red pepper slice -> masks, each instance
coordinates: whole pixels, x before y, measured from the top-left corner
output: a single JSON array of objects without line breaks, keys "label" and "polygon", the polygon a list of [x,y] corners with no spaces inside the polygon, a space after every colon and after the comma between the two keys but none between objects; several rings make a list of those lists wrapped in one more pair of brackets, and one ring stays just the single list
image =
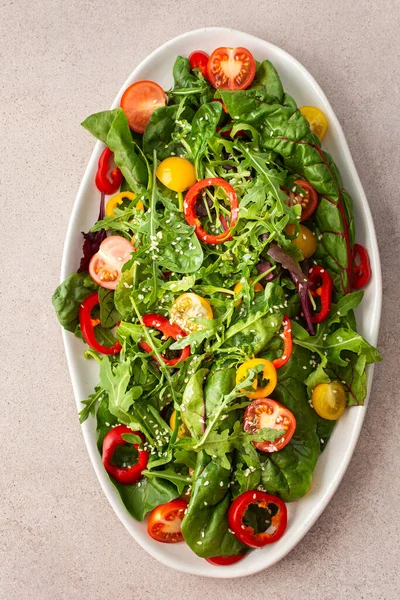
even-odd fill
[{"label": "red pepper slice", "polygon": [[[185,218],[188,224],[195,227],[195,232],[198,238],[203,242],[216,245],[232,239],[231,234],[231,230],[238,220],[239,206],[237,195],[233,187],[222,178],[207,178],[196,183],[189,189],[185,197],[184,204],[184,212]],[[200,220],[196,213],[196,204],[200,191],[211,186],[218,186],[223,188],[227,194],[230,202],[231,217],[228,229],[222,233],[217,235],[213,235],[208,233],[202,228]]]},{"label": "red pepper slice", "polygon": [[362,245],[358,244],[354,244],[353,253],[353,272],[352,287],[357,290],[363,288],[369,281],[372,275],[370,263],[369,256],[367,251]]},{"label": "red pepper slice", "polygon": [[281,334],[284,341],[284,346],[282,356],[277,359],[273,360],[272,363],[276,369],[280,368],[286,364],[290,358],[292,351],[292,331],[291,322],[288,316],[285,315],[282,322],[283,328],[283,333]]},{"label": "red pepper slice", "polygon": [[97,352],[108,355],[115,355],[121,351],[121,343],[118,341],[113,345],[109,347],[101,345],[96,338],[94,328],[100,323],[100,319],[92,319],[91,314],[94,307],[99,304],[98,292],[95,292],[86,298],[81,305],[79,311],[79,318],[82,335],[86,343]]},{"label": "red pepper slice", "polygon": [[[166,339],[167,338],[171,337],[175,340],[178,340],[188,334],[177,324],[171,324],[167,318],[157,314],[146,314],[142,319],[145,326],[151,328],[161,331]],[[164,363],[172,367],[188,358],[190,354],[190,346],[186,346],[182,351],[179,357],[170,360],[163,355],[161,355]],[[153,353],[151,346],[144,341],[140,341],[139,346],[148,353]]]},{"label": "red pepper slice", "polygon": [[[329,273],[322,267],[318,265],[312,267],[309,271],[308,277],[314,291],[320,296],[321,306],[320,310],[316,315],[312,316],[312,323],[322,323],[328,316],[331,308],[333,289],[334,289],[333,280]],[[317,289],[318,284],[322,285]]]},{"label": "red pepper slice", "polygon": [[114,168],[107,177],[110,169],[110,161],[113,156],[112,151],[106,147],[100,156],[98,163],[98,168],[95,179],[96,185],[100,192],[102,192],[108,195],[114,194],[120,187],[123,179],[122,173],[118,167]]},{"label": "red pepper slice", "polygon": [[219,556],[207,558],[205,560],[211,564],[219,566],[228,566],[236,563],[243,559],[246,555],[244,553],[243,555],[225,556]]},{"label": "red pepper slice", "polygon": [[[228,518],[229,526],[239,540],[243,543],[252,548],[258,548],[277,541],[282,537],[287,525],[287,509],[285,503],[278,497],[259,490],[254,490],[245,492],[235,499],[228,510]],[[252,526],[246,525],[245,521],[246,513],[249,507],[254,504],[268,511],[271,516],[271,521],[266,531],[257,534]]]},{"label": "red pepper slice", "polygon": [[115,452],[118,447],[124,445],[130,445],[122,438],[122,434],[136,434],[144,443],[145,439],[142,433],[138,431],[133,431],[128,427],[124,425],[119,425],[109,430],[104,439],[102,450],[102,462],[107,472],[120,483],[125,485],[134,483],[140,480],[142,472],[146,467],[150,456],[148,452],[140,448],[138,444],[132,444],[138,452],[138,461],[130,467],[119,467],[113,464],[112,460]]}]

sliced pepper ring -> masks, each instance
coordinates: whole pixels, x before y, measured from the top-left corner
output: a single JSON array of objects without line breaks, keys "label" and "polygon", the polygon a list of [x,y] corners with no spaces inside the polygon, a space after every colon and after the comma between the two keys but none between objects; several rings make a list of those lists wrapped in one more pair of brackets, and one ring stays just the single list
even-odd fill
[{"label": "sliced pepper ring", "polygon": [[107,472],[120,483],[125,485],[137,482],[141,477],[142,471],[146,468],[149,458],[149,453],[139,447],[139,444],[132,444],[138,452],[138,462],[129,467],[119,467],[112,462],[113,456],[119,446],[130,444],[122,438],[122,434],[134,434],[139,437],[145,443],[145,439],[142,433],[138,431],[133,431],[128,427],[124,425],[120,425],[109,430],[104,439],[102,450],[102,462]]},{"label": "sliced pepper ring", "polygon": [[369,281],[371,277],[371,269],[369,257],[367,250],[363,246],[359,244],[354,244],[353,253],[353,274],[352,285],[353,289],[360,289],[364,287]]},{"label": "sliced pepper ring", "polygon": [[95,183],[100,192],[110,195],[116,192],[120,188],[123,177],[122,173],[119,168],[116,167],[109,172],[111,168],[110,163],[114,153],[107,147],[106,147],[100,156],[98,163],[98,167],[95,178]]},{"label": "sliced pepper ring", "polygon": [[321,306],[320,310],[317,314],[312,316],[312,323],[321,323],[327,318],[330,312],[332,301],[332,297],[334,286],[332,277],[324,268],[319,265],[315,265],[309,270],[308,277],[312,287],[312,291],[320,296]]},{"label": "sliced pepper ring", "polygon": [[282,322],[283,328],[283,332],[281,335],[284,342],[284,346],[283,351],[281,357],[273,360],[272,363],[276,369],[278,369],[285,365],[289,360],[292,353],[292,348],[293,344],[292,339],[292,331],[291,322],[288,316],[285,315]]},{"label": "sliced pepper ring", "polygon": [[[125,198],[133,202],[136,198],[136,194],[128,191],[124,191],[117,194],[110,198],[106,206],[106,216],[112,216],[115,214],[114,210],[117,206],[122,204]],[[144,204],[139,200],[136,205],[136,210],[144,210]]]},{"label": "sliced pepper ring", "polygon": [[82,303],[79,310],[79,318],[82,335],[85,341],[91,348],[100,353],[108,355],[114,355],[120,352],[122,347],[119,341],[118,341],[113,345],[109,347],[100,344],[96,338],[94,328],[100,323],[100,319],[93,319],[91,313],[94,307],[99,304],[99,297],[97,291],[86,298]]},{"label": "sliced pepper ring", "polygon": [[[187,335],[185,331],[181,327],[176,324],[171,324],[167,318],[157,314],[148,314],[143,316],[142,320],[144,325],[148,328],[152,328],[162,332],[164,337],[167,338],[171,337],[175,340],[178,340]],[[161,355],[164,363],[171,367],[175,366],[176,364],[185,360],[190,356],[190,346],[186,346],[182,351],[179,357],[170,360],[163,355]],[[149,353],[154,353],[148,342],[142,341],[138,344],[143,350]]]},{"label": "sliced pepper ring", "polygon": [[[228,510],[228,520],[229,526],[239,540],[248,546],[254,548],[258,548],[277,541],[282,537],[287,525],[287,509],[285,503],[278,497],[259,490],[255,490],[245,492],[235,499]],[[251,505],[255,505],[266,510],[271,515],[269,527],[264,532],[256,533],[253,527],[245,523],[246,512]],[[276,509],[273,515],[271,508],[271,504]]]},{"label": "sliced pepper ring", "polygon": [[[237,195],[234,189],[228,182],[221,178],[208,178],[199,181],[190,188],[187,193],[184,200],[184,212],[185,218],[188,224],[195,227],[196,236],[203,242],[216,245],[227,241],[232,240],[231,231],[238,219],[239,209],[239,204]],[[196,205],[200,191],[211,186],[218,187],[222,187],[227,194],[230,204],[231,218],[227,230],[217,235],[209,234],[203,229],[199,218],[196,213]]]}]

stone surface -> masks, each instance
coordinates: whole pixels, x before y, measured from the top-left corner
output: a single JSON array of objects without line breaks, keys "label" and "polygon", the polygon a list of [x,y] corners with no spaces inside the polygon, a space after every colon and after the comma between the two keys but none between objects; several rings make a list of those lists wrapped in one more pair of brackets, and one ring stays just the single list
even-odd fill
[{"label": "stone surface", "polygon": [[[1,2],[1,93],[0,114],[2,150],[0,175],[1,247],[2,273],[0,291],[2,305],[1,418],[0,598],[7,600],[108,600],[122,597],[147,599],[216,597],[223,599],[257,597],[272,600],[394,600],[399,598],[399,508],[400,429],[398,346],[400,331],[397,307],[399,295],[400,167],[399,21],[400,4],[389,0],[351,2],[343,0],[278,0],[222,3],[208,1],[174,0],[153,2],[74,0]],[[275,567],[245,580],[205,580],[177,573],[157,563],[136,544],[117,519],[100,488],[87,455],[79,426],[59,328],[49,300],[58,281],[64,237],[74,198],[94,142],[80,127],[81,120],[92,112],[109,107],[117,90],[136,64],[152,50],[177,34],[206,25],[229,25],[272,41],[297,57],[319,81],[342,124],[374,216],[383,263],[384,301],[380,345],[385,361],[377,367],[369,408],[360,440],[344,480],[322,517],[293,552]]]}]

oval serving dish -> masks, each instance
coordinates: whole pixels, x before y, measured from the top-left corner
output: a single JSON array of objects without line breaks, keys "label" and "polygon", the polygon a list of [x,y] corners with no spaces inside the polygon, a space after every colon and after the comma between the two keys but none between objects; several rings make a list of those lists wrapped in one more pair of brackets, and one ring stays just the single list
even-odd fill
[{"label": "oval serving dish", "polygon": [[[188,56],[193,50],[200,49],[210,53],[218,46],[247,47],[257,60],[269,59],[277,69],[286,91],[293,96],[298,105],[312,105],[321,108],[328,117],[329,128],[322,147],[332,154],[341,173],[344,185],[353,197],[358,242],[368,248],[373,276],[365,291],[364,299],[357,312],[358,330],[372,344],[376,345],[379,329],[382,291],[379,253],[370,209],[341,127],[324,93],[308,71],[288,53],[261,39],[232,29],[211,27],[186,33],[168,42],[153,52],[132,72],[115,99],[113,107],[118,106],[123,91],[135,81],[146,79],[154,80],[167,90],[172,86],[172,67],[177,55]],[[366,407],[353,407],[345,413],[336,426],[326,449],[319,458],[314,474],[311,491],[299,501],[288,504],[288,525],[285,535],[276,543],[250,553],[239,563],[225,567],[217,567],[198,557],[184,544],[160,544],[148,536],[146,522],[138,522],[130,515],[122,503],[103,466],[96,444],[96,427],[94,418],[88,419],[81,427],[92,463],[102,488],[118,517],[137,542],[148,552],[165,565],[184,572],[204,576],[223,578],[246,576],[260,571],[276,563],[295,547],[322,513],[336,490],[348,466],[361,430]],[[82,241],[81,232],[90,230],[97,218],[99,195],[94,183],[97,164],[103,145],[98,141],[93,152],[78,192],[68,227],[62,262],[61,281],[77,269],[81,255]],[[84,359],[82,342],[70,333],[64,331],[63,336],[67,359],[78,409],[98,382],[98,363]],[[368,388],[367,403],[372,381],[373,366],[368,367]]]}]

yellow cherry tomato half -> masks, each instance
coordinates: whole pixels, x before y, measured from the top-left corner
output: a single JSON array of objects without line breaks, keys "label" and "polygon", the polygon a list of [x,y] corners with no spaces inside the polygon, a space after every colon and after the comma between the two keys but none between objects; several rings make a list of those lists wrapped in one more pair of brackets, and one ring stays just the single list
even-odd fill
[{"label": "yellow cherry tomato half", "polygon": [[213,313],[210,303],[202,297],[190,292],[183,294],[176,299],[173,304],[170,311],[170,321],[177,324],[187,333],[193,332],[201,329],[201,325],[195,322],[194,319],[213,319]]},{"label": "yellow cherry tomato half", "polygon": [[313,389],[312,396],[312,405],[319,416],[328,420],[337,420],[343,413],[346,407],[346,393],[343,387],[339,382],[334,381],[329,383],[323,383],[318,385]]},{"label": "yellow cherry tomato half", "polygon": [[[240,384],[247,376],[249,371],[259,365],[263,365],[263,370],[257,374],[252,385],[255,391],[253,392],[246,392],[245,395],[249,398],[253,399],[262,398],[266,398],[275,388],[277,384],[277,374],[274,365],[268,360],[260,358],[255,358],[247,361],[238,368],[236,375],[236,385]],[[262,385],[265,379],[267,384]],[[262,386],[263,387],[259,387],[259,381]]]},{"label": "yellow cherry tomato half", "polygon": [[[187,436],[188,432],[188,430],[183,422],[178,428],[178,432],[177,436],[181,439]],[[171,415],[169,423],[172,430],[176,429],[175,428],[177,412],[175,409]]]},{"label": "yellow cherry tomato half", "polygon": [[[237,296],[243,288],[243,284],[239,282],[237,283],[236,283],[233,289],[234,295]],[[254,291],[256,292],[260,292],[264,290],[264,289],[260,282],[257,282],[254,286]],[[235,306],[238,307],[242,302],[242,298],[240,298],[238,302],[237,302]],[[252,281],[250,281],[250,286],[252,283]]]},{"label": "yellow cherry tomato half", "polygon": [[[117,206],[122,204],[125,199],[132,201],[135,200],[136,196],[133,192],[125,191],[126,192],[121,192],[115,195],[107,202],[106,209],[106,216],[112,216],[115,214],[114,210]],[[136,205],[136,209],[144,211],[144,206],[142,202],[138,201]]]},{"label": "yellow cherry tomato half", "polygon": [[300,109],[301,114],[306,118],[310,125],[311,131],[321,140],[323,139],[326,133],[328,126],[328,121],[324,113],[319,109],[313,106],[301,106]]},{"label": "yellow cherry tomato half", "polygon": [[156,169],[156,176],[166,187],[176,192],[182,192],[196,183],[195,169],[192,163],[187,160],[187,159],[179,157],[169,157],[161,162]]},{"label": "yellow cherry tomato half", "polygon": [[[296,237],[291,242],[298,247],[302,253],[305,258],[310,258],[315,252],[317,248],[317,240],[315,234],[309,229],[305,225],[300,224],[300,231]],[[295,225],[292,224],[288,224],[285,229],[286,233],[292,237],[295,233]]]}]

